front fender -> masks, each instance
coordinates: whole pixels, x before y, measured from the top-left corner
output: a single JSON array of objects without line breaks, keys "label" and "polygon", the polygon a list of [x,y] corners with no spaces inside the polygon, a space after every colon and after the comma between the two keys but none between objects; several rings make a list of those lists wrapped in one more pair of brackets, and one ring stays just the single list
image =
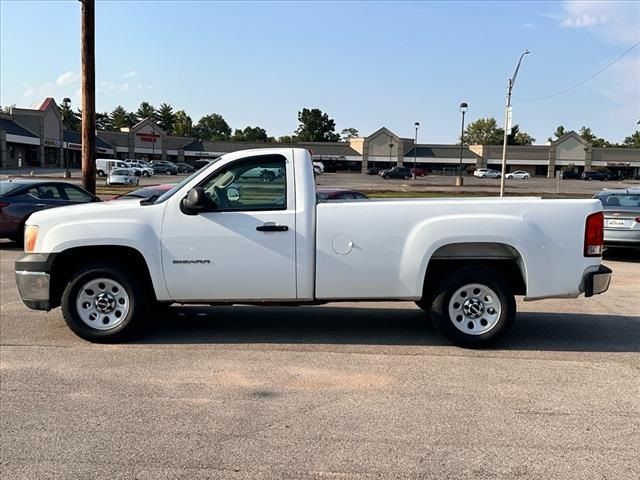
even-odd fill
[{"label": "front fender", "polygon": [[[121,219],[95,219],[64,221],[49,227],[37,241],[37,252],[58,253],[77,247],[123,246],[137,250],[143,257],[147,265],[156,296],[160,300],[169,300],[169,294],[165,283],[162,269],[160,232],[149,223],[135,219],[119,218]],[[118,260],[106,257],[104,261]]]}]

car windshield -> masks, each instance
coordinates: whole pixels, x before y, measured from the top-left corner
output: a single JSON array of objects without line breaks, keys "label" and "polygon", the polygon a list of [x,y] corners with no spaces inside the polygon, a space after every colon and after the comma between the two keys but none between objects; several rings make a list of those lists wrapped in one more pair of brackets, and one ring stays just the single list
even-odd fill
[{"label": "car windshield", "polygon": [[597,197],[602,203],[604,207],[611,208],[625,207],[630,208],[640,208],[640,194],[601,194]]},{"label": "car windshield", "polygon": [[151,203],[158,204],[164,202],[172,196],[179,190],[187,183],[196,176],[202,173],[202,171],[196,171],[190,175],[177,184],[172,188],[161,195],[154,201]]},{"label": "car windshield", "polygon": [[113,170],[111,174],[114,175],[121,176],[125,176],[129,175],[129,171],[127,170],[119,169],[115,169],[117,170]]},{"label": "car windshield", "polygon": [[0,183],[0,195],[2,196],[7,195],[17,189],[20,188],[21,184],[17,184],[12,182],[7,181],[3,181],[1,182]]}]

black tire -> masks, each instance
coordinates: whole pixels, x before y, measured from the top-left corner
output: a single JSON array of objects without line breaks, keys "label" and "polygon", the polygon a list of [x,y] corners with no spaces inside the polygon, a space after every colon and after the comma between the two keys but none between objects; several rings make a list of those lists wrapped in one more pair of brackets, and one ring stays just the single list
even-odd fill
[{"label": "black tire", "polygon": [[173,172],[169,169],[168,168],[165,172],[166,175],[171,175],[172,173]]},{"label": "black tire", "polygon": [[[62,313],[66,323],[75,334],[84,339],[96,343],[117,343],[131,338],[140,331],[146,315],[154,304],[154,300],[150,285],[145,285],[145,281],[132,271],[123,266],[114,266],[100,263],[84,267],[73,274],[62,295],[61,304]],[[90,280],[104,278],[118,282],[123,288],[128,296],[129,302],[129,309],[125,316],[118,325],[111,329],[101,330],[90,326],[82,320],[77,311],[76,301],[81,290]]]},{"label": "black tire", "polygon": [[[485,348],[494,344],[507,333],[515,321],[516,305],[514,296],[508,285],[500,276],[489,270],[478,268],[464,268],[448,274],[436,287],[433,293],[431,308],[431,317],[439,331],[456,345],[469,348]],[[495,293],[500,307],[500,312],[490,329],[480,334],[472,334],[463,332],[460,328],[464,328],[464,323],[468,320],[462,315],[457,315],[458,321],[450,316],[449,308],[453,295],[460,291],[465,291],[464,287],[473,284],[477,284],[487,287]],[[483,312],[477,320],[477,328],[483,329],[479,322],[486,322],[483,306]],[[451,307],[455,308],[455,299]],[[475,326],[475,320],[469,322]],[[461,314],[464,307],[461,305]],[[473,296],[468,298],[473,301]]]},{"label": "black tire", "polygon": [[98,177],[103,177],[105,176],[105,172],[102,170],[97,170],[97,173]]},{"label": "black tire", "polygon": [[389,175],[385,175],[384,174],[383,179],[388,180],[390,179],[390,176]]},{"label": "black tire", "polygon": [[151,176],[150,175],[149,172],[145,171],[143,171],[142,174],[142,176],[147,177]]}]

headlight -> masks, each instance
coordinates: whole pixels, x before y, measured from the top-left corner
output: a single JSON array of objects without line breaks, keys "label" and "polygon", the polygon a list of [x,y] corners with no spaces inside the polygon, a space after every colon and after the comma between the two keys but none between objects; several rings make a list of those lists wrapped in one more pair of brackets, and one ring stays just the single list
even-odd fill
[{"label": "headlight", "polygon": [[33,252],[35,248],[36,242],[37,240],[39,227],[35,225],[29,225],[25,227],[24,236],[24,246],[25,252]]}]

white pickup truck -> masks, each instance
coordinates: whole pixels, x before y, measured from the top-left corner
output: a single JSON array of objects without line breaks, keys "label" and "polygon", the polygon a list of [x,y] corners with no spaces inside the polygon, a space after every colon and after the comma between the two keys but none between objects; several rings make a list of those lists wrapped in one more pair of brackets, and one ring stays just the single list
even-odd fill
[{"label": "white pickup truck", "polygon": [[[612,271],[600,264],[603,245],[603,214],[600,200],[544,200],[536,198],[462,198],[316,202],[313,166],[308,150],[295,148],[237,151],[198,171],[158,198],[71,206],[32,214],[25,229],[25,254],[15,264],[18,289],[25,305],[46,311],[60,306],[67,324],[78,336],[94,342],[121,341],[157,316],[156,306],[179,304],[315,304],[344,301],[411,300],[428,313],[442,333],[458,345],[477,347],[490,345],[507,331],[516,317],[515,294],[532,301],[540,298],[589,296],[607,291]],[[263,171],[279,173],[267,181]]]}]

